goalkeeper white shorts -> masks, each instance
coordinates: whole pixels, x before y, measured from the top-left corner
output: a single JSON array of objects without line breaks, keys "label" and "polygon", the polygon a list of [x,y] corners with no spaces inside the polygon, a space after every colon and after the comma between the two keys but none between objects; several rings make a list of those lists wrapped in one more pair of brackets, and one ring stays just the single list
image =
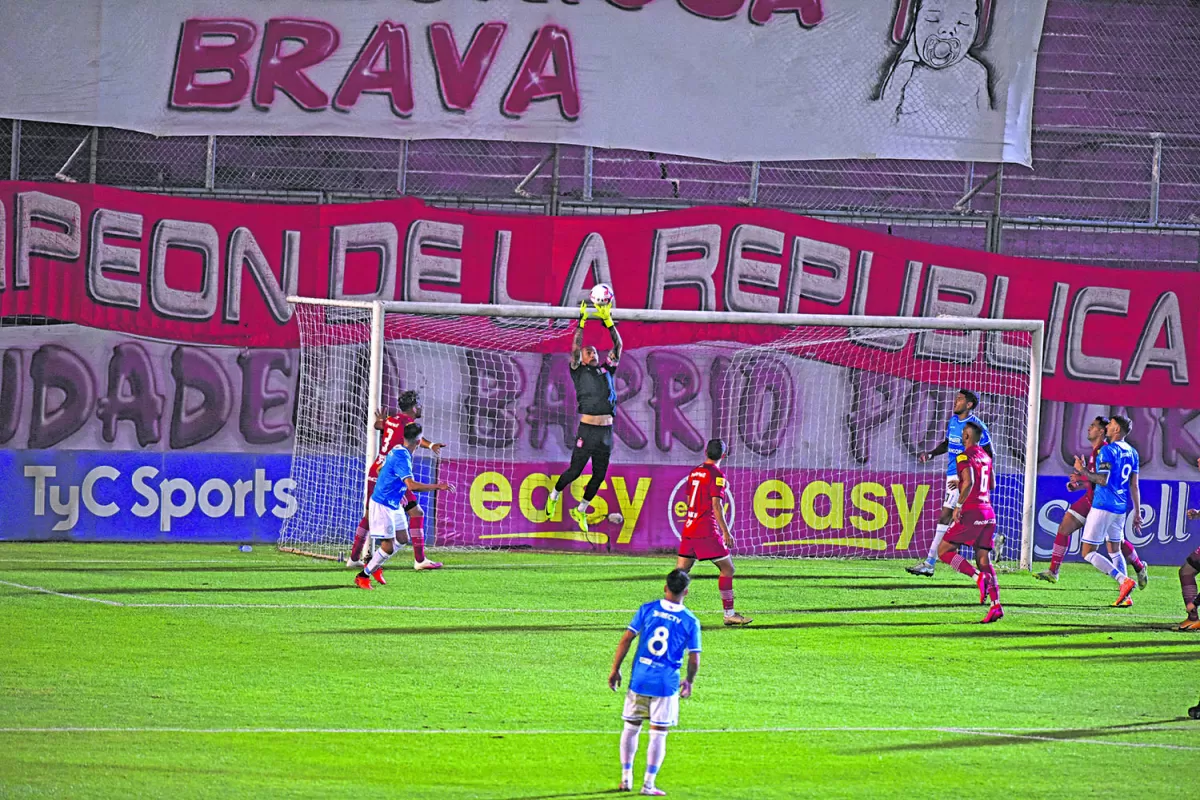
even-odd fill
[{"label": "goalkeeper white shorts", "polygon": [[1086,517],[1082,537],[1083,542],[1094,545],[1100,545],[1106,541],[1116,543],[1123,542],[1126,514],[1099,509],[1093,507]]},{"label": "goalkeeper white shorts", "polygon": [[637,694],[630,690],[626,695],[622,717],[625,721],[634,722],[649,720],[652,726],[670,727],[678,724],[679,704],[679,697],[678,692],[668,697],[657,697]]},{"label": "goalkeeper white shorts", "polygon": [[370,499],[368,506],[368,514],[369,534],[372,539],[391,539],[396,538],[397,532],[406,532],[408,528],[408,522],[407,515],[403,509],[392,509]]},{"label": "goalkeeper white shorts", "polygon": [[943,508],[953,508],[958,505],[959,495],[959,486],[957,477],[948,477],[946,483],[946,491],[945,498],[942,505]]}]

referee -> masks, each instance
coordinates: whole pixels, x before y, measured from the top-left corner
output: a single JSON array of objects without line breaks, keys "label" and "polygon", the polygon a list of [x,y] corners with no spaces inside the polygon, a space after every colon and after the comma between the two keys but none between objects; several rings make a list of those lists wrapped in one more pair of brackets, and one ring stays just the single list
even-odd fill
[{"label": "referee", "polygon": [[569,466],[558,479],[547,504],[548,519],[555,517],[562,491],[580,476],[590,459],[593,470],[580,504],[569,512],[584,533],[588,532],[587,514],[591,503],[605,479],[613,446],[613,428],[617,399],[614,377],[623,349],[621,337],[611,316],[611,303],[594,307],[594,314],[609,330],[613,346],[603,364],[595,347],[583,345],[583,330],[589,315],[586,303],[581,303],[579,324],[572,343],[570,367],[576,394],[579,423],[576,440]]}]

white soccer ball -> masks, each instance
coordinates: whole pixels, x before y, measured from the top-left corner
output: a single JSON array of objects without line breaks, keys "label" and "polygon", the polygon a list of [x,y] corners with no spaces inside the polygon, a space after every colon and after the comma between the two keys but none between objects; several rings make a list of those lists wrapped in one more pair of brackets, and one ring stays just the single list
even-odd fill
[{"label": "white soccer ball", "polygon": [[609,522],[616,525],[620,525],[624,523],[624,518],[622,514],[615,512],[609,514],[607,518]]},{"label": "white soccer ball", "polygon": [[593,306],[598,306],[611,304],[614,299],[614,295],[612,287],[605,283],[601,283],[594,286],[591,290],[590,299]]}]

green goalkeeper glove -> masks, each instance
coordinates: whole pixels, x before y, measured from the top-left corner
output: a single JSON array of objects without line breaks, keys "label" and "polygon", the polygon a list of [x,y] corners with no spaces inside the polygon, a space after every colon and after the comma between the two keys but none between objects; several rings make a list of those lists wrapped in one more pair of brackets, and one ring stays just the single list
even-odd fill
[{"label": "green goalkeeper glove", "polygon": [[606,328],[612,328],[614,323],[611,317],[612,309],[612,303],[600,305],[595,307],[595,316],[602,321]]},{"label": "green goalkeeper glove", "polygon": [[589,316],[586,302],[581,302],[580,309],[580,319],[578,324],[580,329],[583,329]]}]

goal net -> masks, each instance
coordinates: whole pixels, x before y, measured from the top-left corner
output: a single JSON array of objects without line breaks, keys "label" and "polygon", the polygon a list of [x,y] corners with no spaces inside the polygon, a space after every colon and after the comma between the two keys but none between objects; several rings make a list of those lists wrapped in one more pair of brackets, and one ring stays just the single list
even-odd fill
[{"label": "goal net", "polygon": [[[626,349],[614,376],[619,401],[610,468],[593,504],[586,533],[564,513],[581,499],[591,467],[568,489],[553,518],[547,515],[547,499],[575,444],[578,417],[568,363],[578,312],[568,308],[338,302],[294,298],[301,339],[297,429],[292,467],[299,511],[282,524],[281,548],[336,558],[345,555],[364,507],[365,473],[378,444],[370,423],[375,408],[394,409],[401,390],[419,391],[426,438],[447,444],[438,460],[422,449],[416,456],[417,480],[448,480],[456,491],[423,496],[427,539],[436,547],[525,547],[636,553],[675,550],[686,505],[684,478],[702,460],[706,440],[719,436],[727,442],[728,509],[737,555],[915,559],[926,555],[945,493],[949,459],[944,454],[922,464],[918,456],[943,441],[957,391],[967,388],[981,397],[975,412],[989,428],[996,462],[997,559],[1028,568],[1031,555],[1041,337],[1041,322],[939,318],[917,319],[615,310]],[[603,324],[591,322],[584,339],[603,356],[612,345]]]}]

